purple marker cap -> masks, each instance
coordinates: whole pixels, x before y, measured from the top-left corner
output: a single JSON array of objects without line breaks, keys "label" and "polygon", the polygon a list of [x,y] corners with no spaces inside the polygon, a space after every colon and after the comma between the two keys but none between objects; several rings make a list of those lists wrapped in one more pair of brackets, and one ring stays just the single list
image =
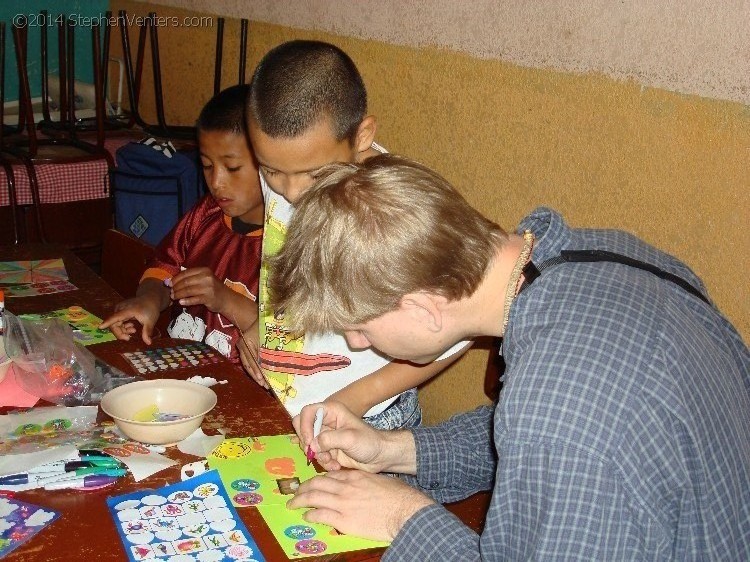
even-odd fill
[{"label": "purple marker cap", "polygon": [[164,286],[172,288],[172,279],[170,278],[168,278],[163,281]]}]

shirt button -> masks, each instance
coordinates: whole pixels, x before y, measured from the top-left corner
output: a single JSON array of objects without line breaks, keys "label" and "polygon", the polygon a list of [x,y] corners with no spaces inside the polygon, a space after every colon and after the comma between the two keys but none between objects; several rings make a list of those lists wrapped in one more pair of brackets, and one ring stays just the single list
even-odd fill
[{"label": "shirt button", "polygon": [[434,490],[438,488],[439,487],[439,483],[437,482],[430,482],[428,486],[428,489]]}]

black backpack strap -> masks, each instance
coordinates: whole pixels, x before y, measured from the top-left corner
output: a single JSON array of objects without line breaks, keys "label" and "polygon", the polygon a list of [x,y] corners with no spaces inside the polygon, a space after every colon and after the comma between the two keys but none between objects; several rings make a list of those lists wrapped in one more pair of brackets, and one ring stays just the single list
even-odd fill
[{"label": "black backpack strap", "polygon": [[655,266],[630,257],[612,252],[600,250],[562,250],[559,256],[548,259],[539,265],[529,262],[523,271],[525,281],[521,290],[532,283],[545,270],[561,263],[576,262],[611,262],[618,263],[643,270],[676,284],[689,293],[710,305],[709,301],[701,292],[688,282],[676,275],[663,270]]}]

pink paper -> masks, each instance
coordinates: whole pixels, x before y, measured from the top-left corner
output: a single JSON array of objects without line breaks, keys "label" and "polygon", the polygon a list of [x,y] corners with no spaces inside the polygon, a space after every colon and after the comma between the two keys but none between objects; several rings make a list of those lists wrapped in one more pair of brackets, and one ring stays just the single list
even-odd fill
[{"label": "pink paper", "polygon": [[5,377],[0,383],[0,407],[4,406],[17,407],[32,407],[38,402],[39,398],[25,391],[17,382],[15,372],[12,365],[7,372]]}]

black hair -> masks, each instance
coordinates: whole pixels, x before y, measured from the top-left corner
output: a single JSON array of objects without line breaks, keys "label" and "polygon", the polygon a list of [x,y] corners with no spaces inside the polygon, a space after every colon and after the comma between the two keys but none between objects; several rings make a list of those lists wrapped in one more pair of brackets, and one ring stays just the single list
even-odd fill
[{"label": "black hair", "polygon": [[349,139],[353,141],[359,126],[364,118],[367,107],[367,96],[365,86],[360,74],[351,58],[339,48],[331,44],[317,41],[297,40],[281,44],[267,53],[256,68],[250,86],[247,109],[247,116],[252,116],[264,133],[272,137],[298,137],[325,117],[330,118],[337,140]]},{"label": "black hair", "polygon": [[201,111],[195,126],[200,131],[221,131],[244,135],[246,130],[244,112],[249,90],[249,84],[242,84],[233,86],[221,91],[209,100]]}]

